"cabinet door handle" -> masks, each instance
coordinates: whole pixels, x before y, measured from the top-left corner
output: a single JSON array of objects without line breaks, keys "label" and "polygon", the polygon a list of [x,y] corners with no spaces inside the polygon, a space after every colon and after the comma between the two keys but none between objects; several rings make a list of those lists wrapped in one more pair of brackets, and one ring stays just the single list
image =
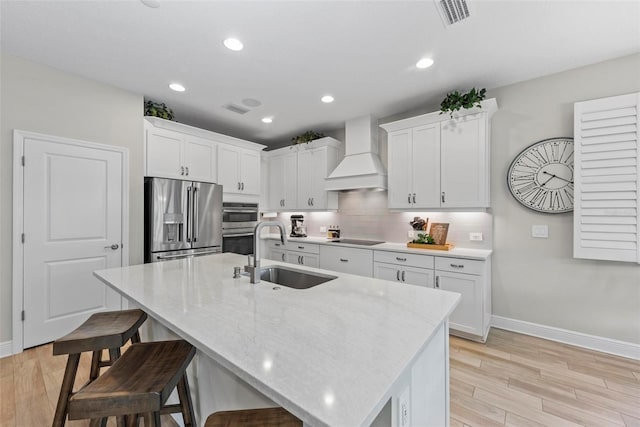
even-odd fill
[{"label": "cabinet door handle", "polygon": [[396,257],[396,259],[397,261],[406,262],[407,259],[406,258]]},{"label": "cabinet door handle", "polygon": [[350,260],[346,259],[340,258],[340,261],[343,262],[347,262]]},{"label": "cabinet door handle", "polygon": [[415,205],[416,201],[416,193],[413,193],[412,200],[413,198],[413,202]]},{"label": "cabinet door handle", "polygon": [[184,175],[184,168],[182,165],[180,168],[180,175]]},{"label": "cabinet door handle", "polygon": [[408,203],[411,204],[411,193],[409,193],[408,196]]},{"label": "cabinet door handle", "polygon": [[311,206],[311,198],[308,198],[307,204],[309,205],[307,206]]},{"label": "cabinet door handle", "polygon": [[456,268],[464,268],[464,265],[462,264],[450,264],[451,267]]},{"label": "cabinet door handle", "polygon": [[282,253],[281,258],[282,256],[282,261],[285,262],[285,253]]},{"label": "cabinet door handle", "polygon": [[241,185],[241,190],[244,190],[244,182],[242,182]]},{"label": "cabinet door handle", "polygon": [[298,264],[302,264],[302,256],[298,256]]},{"label": "cabinet door handle", "polygon": [[189,168],[187,167],[185,167],[185,175],[188,176],[189,174]]},{"label": "cabinet door handle", "polygon": [[240,190],[241,188],[241,184],[242,183],[238,182],[238,188],[236,189]]},{"label": "cabinet door handle", "polygon": [[400,272],[398,269],[396,272],[397,281],[400,281]]},{"label": "cabinet door handle", "polygon": [[405,281],[405,271],[402,271],[401,278],[404,283]]},{"label": "cabinet door handle", "polygon": [[445,192],[442,192],[441,195],[441,202],[444,203],[445,203]]},{"label": "cabinet door handle", "polygon": [[435,281],[435,287],[438,288],[439,288],[439,276],[436,276]]},{"label": "cabinet door handle", "polygon": [[311,201],[311,206],[314,206],[314,199],[312,196]]}]

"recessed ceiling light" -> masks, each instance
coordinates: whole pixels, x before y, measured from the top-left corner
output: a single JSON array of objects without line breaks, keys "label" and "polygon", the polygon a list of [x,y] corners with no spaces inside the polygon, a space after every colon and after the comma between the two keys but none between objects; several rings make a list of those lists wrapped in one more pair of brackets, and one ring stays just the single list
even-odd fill
[{"label": "recessed ceiling light", "polygon": [[229,49],[233,51],[239,51],[243,49],[243,43],[237,39],[233,38],[226,38],[223,43]]},{"label": "recessed ceiling light", "polygon": [[270,117],[265,117],[260,120],[264,123],[272,123],[273,119]]},{"label": "recessed ceiling light", "polygon": [[321,98],[322,103],[323,102],[326,103],[330,103],[334,101],[334,97],[330,95],[326,95]]},{"label": "recessed ceiling light", "polygon": [[416,67],[422,69],[428,68],[432,66],[434,63],[433,59],[429,58],[422,58],[416,63]]},{"label": "recessed ceiling light", "polygon": [[182,85],[178,83],[171,83],[170,85],[169,83],[169,88],[175,91],[179,92],[183,92],[185,91],[185,87]]},{"label": "recessed ceiling light", "polygon": [[262,104],[261,101],[258,100],[253,98],[246,98],[242,100],[242,102],[243,104],[249,107],[257,107],[261,105]]}]

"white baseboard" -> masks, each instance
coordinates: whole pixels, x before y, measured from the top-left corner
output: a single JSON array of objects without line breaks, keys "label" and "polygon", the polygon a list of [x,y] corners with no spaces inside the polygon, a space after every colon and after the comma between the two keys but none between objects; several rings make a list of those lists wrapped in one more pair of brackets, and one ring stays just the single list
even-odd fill
[{"label": "white baseboard", "polygon": [[524,334],[585,348],[633,359],[640,360],[640,345],[582,333],[528,322],[494,315],[492,315],[491,326],[499,329],[503,329]]},{"label": "white baseboard", "polygon": [[0,358],[2,358],[13,355],[12,341],[7,341],[3,342],[0,342]]}]

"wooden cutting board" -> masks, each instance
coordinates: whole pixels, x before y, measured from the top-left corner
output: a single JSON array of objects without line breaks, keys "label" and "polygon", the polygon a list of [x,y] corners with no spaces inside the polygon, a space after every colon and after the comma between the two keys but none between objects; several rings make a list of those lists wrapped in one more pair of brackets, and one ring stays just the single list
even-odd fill
[{"label": "wooden cutting board", "polygon": [[408,248],[424,249],[435,250],[440,250],[447,251],[452,249],[456,246],[450,243],[447,243],[443,245],[427,244],[423,244],[408,242],[407,245]]}]

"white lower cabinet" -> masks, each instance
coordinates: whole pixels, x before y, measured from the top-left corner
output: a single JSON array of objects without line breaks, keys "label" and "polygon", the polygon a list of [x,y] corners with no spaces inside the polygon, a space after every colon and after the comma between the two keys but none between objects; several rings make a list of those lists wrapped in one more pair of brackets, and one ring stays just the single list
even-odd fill
[{"label": "white lower cabinet", "polygon": [[274,240],[269,240],[267,244],[268,254],[268,258],[272,260],[318,268],[319,266],[319,245],[315,244],[310,244],[291,242],[290,241],[285,244]]},{"label": "white lower cabinet", "polygon": [[374,251],[374,277],[386,280],[434,288],[434,257],[429,255],[407,254],[394,252],[380,251]]},{"label": "white lower cabinet", "polygon": [[318,268],[319,266],[319,254],[312,254],[301,252],[291,251],[287,251],[286,258],[286,262],[296,264],[308,266]]},{"label": "white lower cabinet", "polygon": [[320,268],[332,271],[358,275],[369,277],[373,277],[373,250],[346,247],[326,246],[320,246]]},{"label": "white lower cabinet", "polygon": [[449,322],[452,334],[485,342],[489,330],[491,313],[490,259],[483,261],[444,257],[435,257],[435,287],[443,290],[461,293],[461,301],[450,317]]}]

